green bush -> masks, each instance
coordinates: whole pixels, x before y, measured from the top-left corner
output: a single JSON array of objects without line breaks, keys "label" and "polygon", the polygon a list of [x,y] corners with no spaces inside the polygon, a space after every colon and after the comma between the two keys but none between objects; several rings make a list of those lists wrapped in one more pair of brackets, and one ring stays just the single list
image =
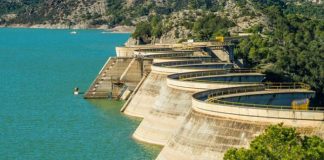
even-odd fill
[{"label": "green bush", "polygon": [[310,137],[306,136],[302,136],[293,128],[283,127],[283,124],[269,126],[264,133],[256,137],[251,143],[249,149],[241,148],[232,148],[227,151],[224,156],[224,160],[250,160],[254,159],[259,160],[283,160],[281,159],[290,160],[324,160],[324,141],[318,137],[314,136]]}]

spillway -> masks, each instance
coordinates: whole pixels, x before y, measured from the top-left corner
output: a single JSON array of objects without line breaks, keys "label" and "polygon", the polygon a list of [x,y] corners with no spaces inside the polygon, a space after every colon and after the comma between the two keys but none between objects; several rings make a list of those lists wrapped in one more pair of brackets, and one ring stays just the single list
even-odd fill
[{"label": "spillway", "polygon": [[[133,136],[137,139],[147,142],[160,145],[165,145],[168,140],[184,120],[191,107],[191,97],[193,93],[213,88],[226,88],[250,85],[252,86],[261,84],[259,83],[265,78],[263,74],[258,73],[254,70],[243,70],[245,69],[237,70],[231,69],[229,70],[214,70],[184,73],[170,74],[172,75],[167,76],[167,82],[161,86],[159,93],[154,102],[150,111],[136,130]],[[233,77],[228,79],[223,79],[224,76]]]},{"label": "spillway", "polygon": [[[156,99],[160,94],[163,88],[165,88],[166,84],[167,75],[174,73],[190,72],[194,71],[218,69],[227,68],[233,68],[232,64],[228,63],[220,62],[216,59],[207,58],[209,59],[203,59],[183,60],[168,62],[154,63],[151,67],[151,71],[139,88],[134,94],[125,107],[124,113],[127,115],[139,117],[145,117],[150,111],[156,101]],[[193,66],[191,67],[181,67],[183,66]],[[206,68],[202,67],[205,66]]]},{"label": "spillway", "polygon": [[[188,43],[172,45],[152,46],[135,46],[116,49],[118,57],[107,62],[87,93],[87,98],[106,98],[106,92],[115,88],[107,88],[104,82],[116,83],[126,85],[130,90],[122,96],[127,100],[121,111],[128,115],[144,118],[132,136],[136,139],[144,142],[165,146],[157,158],[158,159],[176,160],[181,159],[197,160],[208,159],[221,159],[228,148],[233,147],[247,147],[252,139],[264,131],[267,126],[271,124],[283,123],[288,126],[296,127],[300,133],[310,135],[317,135],[324,138],[324,112],[313,106],[308,110],[292,109],[291,104],[292,100],[311,99],[315,93],[304,83],[275,83],[263,82],[265,75],[255,69],[238,69],[240,64],[233,64],[233,46],[229,44],[219,44],[212,42],[210,43]],[[118,96],[123,90],[123,86],[118,90]],[[116,76],[116,80],[111,78]]]},{"label": "spillway", "polygon": [[229,147],[247,147],[253,138],[263,132],[266,126],[283,122],[286,125],[296,127],[302,134],[314,134],[323,138],[323,124],[324,114],[320,111],[314,111],[292,110],[288,104],[295,98],[309,98],[313,96],[314,92],[299,86],[294,86],[290,88],[273,88],[266,85],[262,86],[249,86],[210,90],[197,93],[193,95],[192,102],[192,108],[181,125],[176,132],[168,142],[159,155],[157,159],[166,159],[170,160],[183,159],[222,159],[224,154]]}]

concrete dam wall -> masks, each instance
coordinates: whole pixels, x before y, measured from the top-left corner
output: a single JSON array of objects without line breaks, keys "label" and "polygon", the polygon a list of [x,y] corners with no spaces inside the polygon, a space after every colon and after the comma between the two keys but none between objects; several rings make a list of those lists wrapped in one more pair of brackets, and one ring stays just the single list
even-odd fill
[{"label": "concrete dam wall", "polygon": [[[200,66],[206,65],[210,66],[217,67],[224,65],[231,66],[226,63],[211,63],[205,64],[204,60],[192,60],[188,61],[178,61],[170,63],[169,62],[161,63],[156,63],[151,66],[151,72],[145,80],[142,85],[137,92],[133,96],[129,103],[125,107],[124,113],[131,116],[141,117],[142,118],[146,116],[150,111],[156,101],[157,96],[160,95],[161,88],[166,85],[166,78],[168,74],[175,73],[195,71],[204,70]],[[199,67],[186,68],[178,67],[179,64],[184,65],[189,65],[194,64]],[[207,59],[208,63],[211,59]]]},{"label": "concrete dam wall", "polygon": [[190,110],[190,113],[188,114],[175,135],[169,140],[167,145],[163,149],[157,158],[157,159],[162,160],[167,160],[186,159],[190,160],[203,159],[222,159],[224,152],[230,147],[239,147],[246,146],[251,139],[261,132],[266,128],[267,124],[247,121],[239,121],[235,119],[225,118],[227,117],[214,116],[195,111],[196,110]]},{"label": "concrete dam wall", "polygon": [[[190,110],[191,106],[191,98],[192,94],[199,91],[206,90],[212,88],[228,88],[237,86],[252,85],[258,85],[264,77],[264,75],[259,73],[234,73],[229,70],[214,70],[210,71],[192,72],[186,73],[169,75],[167,78],[167,82],[163,84],[161,88],[158,96],[156,97],[155,102],[148,115],[144,117],[144,119],[136,130],[133,136],[137,139],[151,143],[161,145],[165,145],[168,140],[180,125]],[[250,81],[246,81],[241,83],[229,83],[225,81],[216,84],[214,80],[204,82],[198,81],[194,81],[202,77],[215,77],[225,75],[240,76],[244,77],[248,74],[255,77],[261,77],[260,81],[254,82],[256,83],[249,84]],[[185,79],[179,80],[179,76],[187,76],[188,81]]]},{"label": "concrete dam wall", "polygon": [[[299,83],[287,84],[279,84],[264,82],[265,75],[256,70],[246,69],[237,69],[238,65],[232,63],[232,52],[226,51],[226,47],[213,43],[197,43],[193,44],[165,45],[156,46],[152,45],[142,46],[120,47],[116,49],[119,56],[128,56],[127,65],[119,74],[119,82],[131,89],[131,94],[123,107],[121,111],[127,115],[144,118],[132,136],[136,139],[145,142],[164,146],[157,159],[165,160],[192,159],[221,159],[229,147],[248,147],[249,143],[269,125],[283,122],[287,126],[295,126],[300,133],[310,135],[317,135],[324,138],[324,112],[320,110],[293,110],[290,105],[291,101],[296,99],[311,98],[314,94],[307,85]],[[106,70],[106,73],[100,72],[97,79],[113,71]],[[110,62],[103,67],[103,71],[109,66]]]},{"label": "concrete dam wall", "polygon": [[[218,97],[227,96],[236,96],[231,93],[243,96],[256,94],[263,95],[267,93],[278,94],[299,94],[304,95],[304,98],[312,96],[314,92],[303,89],[285,89],[275,90],[265,89],[264,86],[258,86],[240,87],[212,90],[197,93],[193,95],[191,111],[176,132],[170,139],[159,155],[157,159],[222,159],[224,154],[229,147],[247,147],[253,138],[263,132],[266,126],[283,122],[286,125],[296,127],[301,133],[311,135],[317,135],[323,138],[323,122],[324,116],[323,112],[317,111],[296,111],[289,109],[273,109],[258,107],[253,107],[229,105],[208,101],[210,95],[217,93]],[[224,92],[229,93],[231,94],[224,94]]]},{"label": "concrete dam wall", "polygon": [[127,115],[143,118],[146,114],[147,115],[155,101],[157,96],[159,95],[159,91],[161,87],[161,85],[165,82],[166,76],[166,75],[157,74],[152,72],[151,72],[145,80],[141,87],[139,89],[136,94],[134,94],[132,98],[125,108],[124,113]]}]

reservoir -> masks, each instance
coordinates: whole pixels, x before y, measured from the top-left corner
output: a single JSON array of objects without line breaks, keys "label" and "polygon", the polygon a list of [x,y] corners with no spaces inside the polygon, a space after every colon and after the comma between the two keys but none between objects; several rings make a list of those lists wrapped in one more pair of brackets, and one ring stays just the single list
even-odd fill
[{"label": "reservoir", "polygon": [[115,47],[123,45],[130,35],[129,34],[103,33],[99,30],[78,30],[76,34],[70,34],[71,30],[23,29],[15,29],[1,28],[0,33],[0,151],[1,159],[19,159],[23,160],[30,159],[58,160],[65,159],[93,159],[97,160],[112,159],[116,160],[139,159],[154,159],[162,148],[154,146],[143,144],[132,139],[131,135],[139,124],[141,120],[128,117],[119,112],[123,102],[103,100],[84,100],[82,95],[73,96],[73,88],[77,86],[83,92],[87,89],[107,59],[111,56],[115,56]]}]

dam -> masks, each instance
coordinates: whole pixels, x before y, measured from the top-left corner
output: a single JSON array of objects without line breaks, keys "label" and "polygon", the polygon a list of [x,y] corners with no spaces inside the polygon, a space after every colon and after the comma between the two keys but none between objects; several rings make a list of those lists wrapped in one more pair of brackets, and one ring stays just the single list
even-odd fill
[{"label": "dam", "polygon": [[323,108],[311,107],[307,110],[298,110],[292,109],[291,104],[294,100],[312,99],[315,94],[306,83],[277,83],[265,81],[266,75],[256,69],[246,69],[234,62],[233,47],[230,43],[199,42],[190,44],[174,44],[116,47],[117,57],[110,58],[99,73],[87,92],[84,98],[114,98],[126,100],[121,112],[129,116],[139,117],[143,119],[133,134],[134,139],[147,143],[164,146],[157,158],[161,160],[194,159],[222,159],[225,152],[231,147],[248,147],[250,141],[262,132],[268,125],[280,123],[297,128],[301,134],[316,135],[324,139],[324,115]]}]

